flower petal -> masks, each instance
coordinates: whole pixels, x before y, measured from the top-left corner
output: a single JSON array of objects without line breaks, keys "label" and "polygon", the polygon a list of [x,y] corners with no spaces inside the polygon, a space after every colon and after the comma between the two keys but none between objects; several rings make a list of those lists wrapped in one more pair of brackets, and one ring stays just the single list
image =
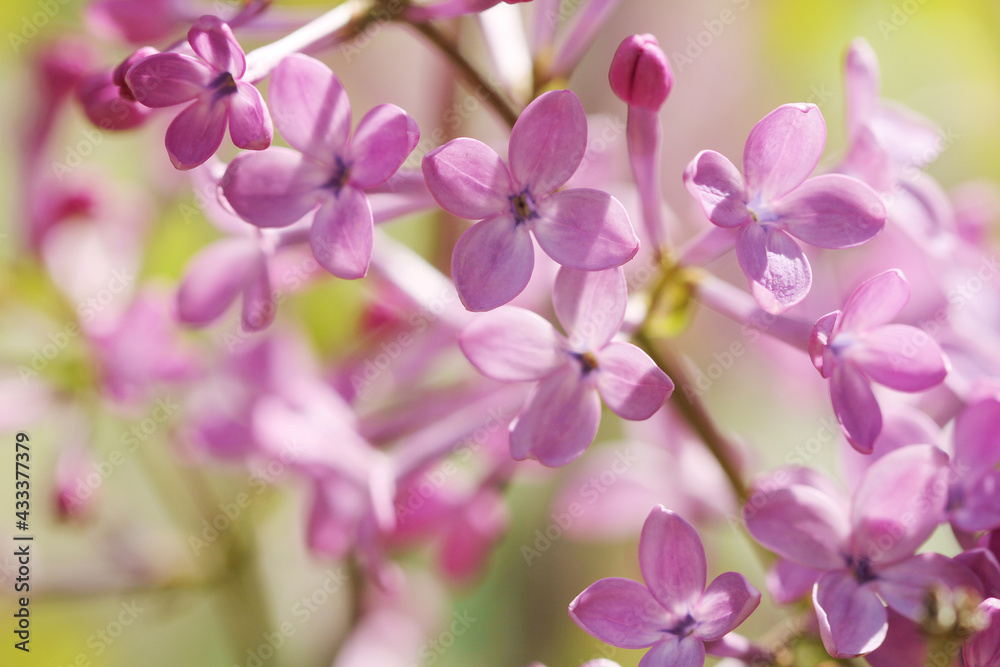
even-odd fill
[{"label": "flower petal", "polygon": [[882,643],[886,636],[888,627],[888,614],[882,602],[870,587],[861,585],[845,570],[830,571],[820,577],[813,591],[813,600],[824,645],[831,656],[842,658],[854,657],[872,651]]},{"label": "flower petal", "polygon": [[1000,461],[1000,397],[989,396],[967,404],[955,419],[953,442],[955,463],[960,467],[966,467],[965,475],[977,469],[994,469]]},{"label": "flower petal", "polygon": [[875,441],[882,429],[882,419],[881,410],[867,377],[859,370],[849,364],[836,364],[830,378],[830,392],[834,413],[851,445],[861,453],[867,454],[872,452]]},{"label": "flower petal", "polygon": [[481,142],[468,138],[458,138],[426,154],[422,162],[422,170],[429,189],[435,200],[448,212],[456,216],[473,220],[485,218],[510,210],[510,200],[513,190],[508,169],[496,152]]},{"label": "flower petal", "polygon": [[706,561],[704,547],[696,529],[679,515],[659,505],[651,511],[644,524],[640,538],[639,561],[644,580],[652,596],[665,608],[682,618],[688,613],[688,609],[701,597],[705,589],[706,577]]},{"label": "flower petal", "polygon": [[918,623],[925,620],[929,612],[927,605],[928,596],[936,589],[956,590],[961,589],[976,590],[980,588],[980,581],[968,568],[951,559],[936,553],[922,553],[880,570],[877,581],[873,584],[890,609]]},{"label": "flower petal", "polygon": [[195,53],[218,72],[228,72],[236,79],[241,78],[246,70],[246,63],[244,53],[228,25],[216,16],[210,15],[204,15],[197,20],[188,32],[188,41]]},{"label": "flower petal", "polygon": [[239,154],[230,163],[221,181],[223,194],[236,213],[249,222],[259,227],[283,227],[294,223],[320,204],[330,193],[321,189],[329,177],[328,171],[296,151],[282,147],[274,147],[264,152]]},{"label": "flower petal", "polygon": [[813,104],[787,104],[779,107],[760,120],[750,132],[744,148],[744,173],[747,189],[753,198],[758,196],[764,201],[772,201],[781,198],[806,180],[820,160],[826,141],[826,125],[819,108]]},{"label": "flower petal", "polygon": [[847,102],[846,117],[848,136],[853,142],[857,132],[870,121],[878,104],[880,84],[879,79],[879,66],[876,54],[868,42],[863,37],[852,40],[847,53],[844,73]]},{"label": "flower petal", "polygon": [[702,641],[690,635],[686,637],[680,638],[671,636],[652,647],[641,659],[638,667],[703,667],[706,658],[705,647]]},{"label": "flower petal", "polygon": [[139,61],[129,69],[125,76],[126,83],[138,101],[147,107],[156,108],[174,106],[194,99],[206,91],[213,78],[213,72],[202,62],[190,56],[174,53],[157,53]]},{"label": "flower petal", "polygon": [[460,299],[467,309],[473,311],[488,311],[508,302],[523,291],[529,280],[534,266],[534,251],[530,236],[525,227],[515,224],[513,217],[506,215],[498,215],[475,224],[461,236],[455,246],[452,261],[452,272]]},{"label": "flower petal", "polygon": [[294,148],[328,166],[335,166],[337,156],[346,151],[351,126],[351,111],[349,99],[340,81],[324,63],[302,54],[294,54],[283,59],[273,73],[269,90],[269,99],[275,126],[283,138]]},{"label": "flower petal", "polygon": [[968,667],[992,667],[1000,662],[1000,619],[1000,600],[993,598],[988,598],[979,604],[978,611],[986,617],[987,627],[981,630],[971,637],[963,646],[963,657]]},{"label": "flower petal", "polygon": [[191,169],[207,161],[218,149],[224,137],[229,107],[223,103],[213,103],[199,99],[192,103],[173,119],[165,134],[165,145],[174,168],[181,170]]},{"label": "flower petal", "polygon": [[823,571],[808,567],[780,557],[767,572],[766,581],[767,588],[776,602],[780,604],[790,604],[810,593],[815,583]]},{"label": "flower petal", "polygon": [[229,97],[229,131],[234,145],[240,148],[252,150],[261,150],[270,146],[273,136],[273,128],[271,118],[263,99],[256,87],[248,83],[240,81],[236,85],[236,93]]},{"label": "flower petal", "polygon": [[553,305],[557,318],[568,336],[571,349],[578,352],[595,351],[606,345],[619,330],[624,319],[627,303],[627,286],[623,270],[618,267],[601,271],[585,271],[563,267],[557,273],[553,290]]},{"label": "flower petal", "polygon": [[747,205],[747,196],[745,183],[737,168],[724,156],[714,151],[705,150],[698,153],[686,168],[683,176],[685,185],[690,194],[698,201],[709,220],[720,227],[737,227],[751,221]]},{"label": "flower petal", "polygon": [[178,319],[189,324],[200,325],[207,324],[220,316],[255,277],[260,267],[258,260],[260,251],[256,244],[245,239],[223,239],[200,251],[189,264],[177,295]]},{"label": "flower petal", "polygon": [[782,557],[801,565],[821,570],[837,569],[844,566],[843,554],[850,530],[845,510],[837,501],[817,489],[803,485],[779,488],[769,493],[762,491],[754,493],[742,511],[748,532],[765,547]]},{"label": "flower petal", "polygon": [[869,186],[857,179],[840,174],[826,174],[809,179],[773,205],[772,210],[781,220],[789,234],[809,244],[826,248],[844,248],[856,246],[869,241],[883,229],[887,214],[885,205],[881,197]]},{"label": "flower petal", "polygon": [[596,435],[600,419],[600,399],[590,383],[586,382],[576,364],[566,364],[541,380],[532,393],[526,406],[513,425],[510,435],[511,454],[516,461],[530,457],[536,459],[545,466],[554,467],[562,466],[579,457],[593,441]]},{"label": "flower petal", "polygon": [[640,244],[624,208],[618,200],[602,191],[583,188],[563,190],[541,203],[538,208],[539,218],[533,221],[533,232],[543,250],[559,264],[583,270],[594,271],[620,266],[635,256]]},{"label": "flower petal", "polygon": [[664,638],[663,627],[675,620],[650,594],[647,588],[638,582],[622,578],[606,578],[597,581],[578,595],[569,605],[569,615],[576,624],[588,633],[605,643],[622,648],[643,648],[653,645]]},{"label": "flower petal", "polygon": [[943,383],[949,369],[948,363],[936,341],[926,332],[920,328],[899,324],[876,327],[861,335],[858,342],[849,348],[846,355],[875,382],[899,391],[920,392]]},{"label": "flower petal", "polygon": [[247,331],[260,331],[267,328],[274,320],[277,309],[277,302],[271,288],[271,281],[266,258],[261,254],[258,258],[258,267],[254,277],[245,288],[241,318],[243,329]]},{"label": "flower petal", "polygon": [[971,484],[967,484],[963,489],[963,502],[951,510],[952,524],[968,531],[993,530],[1000,527],[1000,471],[993,468],[986,468],[986,473],[979,476]]},{"label": "flower petal", "polygon": [[502,381],[535,381],[545,376],[567,360],[561,348],[561,338],[552,325],[536,313],[516,307],[507,307],[477,316],[459,332],[458,342],[464,354],[480,373],[490,378]]},{"label": "flower petal", "polygon": [[761,598],[760,592],[746,580],[744,576],[736,572],[724,572],[710,583],[692,611],[693,615],[698,622],[694,632],[695,636],[705,641],[718,639],[739,626],[759,605]]},{"label": "flower petal", "polygon": [[321,205],[316,214],[310,232],[310,246],[317,261],[332,274],[344,279],[357,279],[366,275],[373,248],[373,221],[371,209],[366,194],[348,184]]},{"label": "flower petal", "polygon": [[419,130],[415,121],[403,109],[391,104],[381,104],[370,110],[361,120],[352,139],[351,150],[352,163],[350,179],[360,187],[366,189],[385,183],[400,167],[419,142]]},{"label": "flower petal", "polygon": [[508,150],[510,170],[519,191],[527,187],[536,198],[552,192],[565,183],[579,167],[586,149],[587,139],[587,120],[583,106],[576,94],[568,89],[545,92],[525,108],[512,129]]},{"label": "flower petal", "polygon": [[883,325],[891,321],[902,309],[910,298],[910,286],[899,269],[891,269],[870,278],[860,285],[851,295],[842,310],[841,320],[838,324],[837,331],[861,331]]},{"label": "flower petal", "polygon": [[611,342],[598,353],[597,385],[598,391],[605,404],[620,417],[631,420],[644,420],[650,418],[663,404],[673,391],[674,385],[671,380],[644,351],[632,344],[621,342]]},{"label": "flower petal", "polygon": [[778,314],[802,300],[810,290],[812,273],[808,261],[796,242],[784,231],[774,228],[765,229],[758,224],[748,224],[741,227],[737,236],[736,251],[740,266],[751,283],[751,290],[759,305],[769,313]]}]

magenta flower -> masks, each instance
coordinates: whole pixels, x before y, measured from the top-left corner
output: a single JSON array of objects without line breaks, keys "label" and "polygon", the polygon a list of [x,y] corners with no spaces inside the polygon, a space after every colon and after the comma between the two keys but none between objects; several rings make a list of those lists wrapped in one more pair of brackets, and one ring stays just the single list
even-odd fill
[{"label": "magenta flower", "polygon": [[966,667],[994,667],[1000,663],[1000,599],[992,597],[981,602],[978,609],[986,618],[986,627],[975,634],[963,645],[962,654]]},{"label": "magenta flower", "polygon": [[593,440],[599,426],[602,398],[611,410],[624,419],[643,420],[652,416],[674,389],[672,381],[641,349],[628,343],[611,341],[624,319],[627,291],[622,269],[590,272],[562,267],[556,277],[553,298],[555,312],[569,337],[562,336],[549,322],[533,312],[514,307],[483,315],[466,326],[459,335],[459,343],[468,360],[485,376],[502,381],[538,382],[510,432],[511,454],[517,460],[533,457],[548,467],[562,466],[580,456]]},{"label": "magenta flower", "polygon": [[745,620],[760,603],[760,593],[739,573],[726,571],[706,586],[707,565],[704,548],[696,530],[683,518],[659,505],[652,510],[642,529],[639,548],[639,563],[646,585],[625,578],[608,578],[597,581],[581,593],[569,606],[569,615],[582,629],[604,642],[618,647],[631,649],[651,647],[640,663],[641,667],[668,665],[672,667],[702,667],[706,656],[706,643],[721,639]]},{"label": "magenta flower", "polygon": [[271,119],[260,94],[254,85],[241,79],[247,69],[244,53],[227,24],[216,16],[201,16],[188,32],[188,42],[197,57],[171,52],[155,54],[135,64],[125,75],[125,80],[136,99],[146,107],[160,108],[191,102],[171,123],[166,133],[165,144],[172,163],[177,169],[190,169],[203,163],[215,153],[221,144],[227,125],[233,142],[239,148],[262,150],[270,145],[273,133]]},{"label": "magenta flower", "polygon": [[947,496],[947,455],[930,445],[915,445],[892,452],[873,464],[865,473],[848,508],[822,486],[799,483],[756,494],[743,510],[748,531],[758,542],[788,561],[821,572],[813,588],[813,600],[825,648],[834,657],[853,657],[876,649],[886,637],[888,619],[886,607],[918,623],[925,613],[926,593],[933,587],[977,586],[968,569],[937,553],[913,553],[931,535],[943,517]]},{"label": "magenta flower", "polygon": [[882,414],[871,386],[872,381],[900,391],[919,392],[940,384],[948,373],[949,365],[939,346],[926,332],[912,326],[887,323],[902,310],[909,298],[909,285],[900,271],[890,270],[870,278],[852,293],[842,311],[835,311],[824,316],[814,326],[809,346],[814,365],[824,378],[830,378],[830,392],[835,414],[851,444],[862,453],[870,453],[882,427]]},{"label": "magenta flower", "polygon": [[714,151],[701,151],[689,164],[684,174],[686,188],[699,202],[710,221],[717,226],[737,230],[736,253],[740,266],[750,282],[753,294],[762,308],[772,313],[779,313],[802,300],[811,286],[811,268],[803,252],[793,238],[823,248],[847,248],[867,242],[883,228],[886,218],[886,207],[877,193],[859,180],[839,174],[829,174],[808,178],[821,158],[826,138],[826,125],[817,106],[810,104],[786,104],[771,112],[755,125],[747,139],[743,156],[744,175],[725,157]]},{"label": "magenta flower", "polygon": [[106,70],[95,73],[80,83],[77,89],[77,95],[89,120],[98,127],[105,130],[125,130],[134,128],[143,124],[153,112],[150,108],[138,103],[125,81],[125,75],[134,64],[157,53],[153,47],[144,47],[137,50],[112,70]]},{"label": "magenta flower", "polygon": [[418,142],[419,132],[414,119],[391,103],[374,107],[361,121],[351,138],[351,108],[345,89],[327,65],[300,53],[284,59],[273,73],[269,95],[279,132],[294,149],[275,148],[263,153],[238,155],[231,163],[222,181],[224,196],[241,217],[259,227],[282,227],[290,225],[318,207],[310,230],[309,243],[318,262],[333,274],[346,279],[362,278],[367,272],[373,246],[373,214],[365,191],[385,183],[399,168]]},{"label": "magenta flower", "polygon": [[530,231],[546,254],[563,266],[590,271],[602,270],[622,265],[636,254],[639,244],[623,205],[606,193],[595,189],[575,188],[557,191],[577,170],[585,152],[587,140],[586,114],[577,96],[570,90],[546,92],[528,105],[513,128],[508,149],[509,168],[489,146],[470,138],[458,138],[425,155],[422,168],[430,191],[443,209],[458,217],[481,220],[462,235],[454,248],[452,272],[461,300],[470,311],[487,311],[510,301],[526,287],[535,263]]},{"label": "magenta flower", "polygon": [[619,46],[613,58],[609,73],[609,81],[612,89],[618,98],[630,105],[653,111],[658,111],[668,97],[674,82],[674,76],[668,60],[654,36],[650,34],[636,34],[625,38]]}]

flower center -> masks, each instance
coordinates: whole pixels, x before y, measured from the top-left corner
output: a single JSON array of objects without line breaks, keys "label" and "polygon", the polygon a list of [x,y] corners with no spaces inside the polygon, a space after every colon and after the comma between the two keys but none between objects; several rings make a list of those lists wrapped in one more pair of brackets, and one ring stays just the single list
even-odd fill
[{"label": "flower center", "polygon": [[571,352],[570,355],[581,365],[582,374],[585,376],[593,371],[598,369],[598,362],[596,357],[592,352],[588,351],[583,353]]},{"label": "flower center", "polygon": [[876,579],[877,577],[871,568],[871,561],[865,557],[848,556],[846,559],[847,563],[847,567],[851,570],[856,580],[862,584]]},{"label": "flower center", "polygon": [[680,637],[685,637],[692,631],[696,623],[694,618],[689,612],[687,616],[678,623],[672,629],[666,629],[665,632]]},{"label": "flower center", "polygon": [[538,217],[534,201],[527,189],[521,193],[510,197],[511,211],[515,219],[515,223],[519,225],[531,219]]},{"label": "flower center", "polygon": [[237,92],[237,85],[232,75],[228,72],[222,72],[216,79],[212,81],[209,87],[213,90],[213,99],[218,100],[231,95]]},{"label": "flower center", "polygon": [[341,157],[337,156],[333,168],[331,172],[331,176],[326,183],[324,183],[323,188],[330,189],[337,195],[343,187],[348,182],[350,175],[351,165],[343,160]]}]

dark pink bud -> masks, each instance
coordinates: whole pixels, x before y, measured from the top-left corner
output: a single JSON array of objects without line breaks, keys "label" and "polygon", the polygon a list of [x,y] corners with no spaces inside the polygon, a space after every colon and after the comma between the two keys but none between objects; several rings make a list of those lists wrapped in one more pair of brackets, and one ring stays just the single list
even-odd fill
[{"label": "dark pink bud", "polygon": [[96,126],[104,130],[122,130],[131,129],[144,123],[153,111],[137,102],[132,92],[125,83],[125,74],[136,63],[158,52],[151,47],[143,47],[133,53],[113,70],[105,70],[94,74],[81,82],[77,89],[77,95],[88,119]]},{"label": "dark pink bud", "polygon": [[659,47],[655,37],[649,34],[628,36],[620,45],[612,61],[609,76],[610,85],[617,96],[627,104],[656,111],[662,106],[669,94],[673,84],[674,78],[667,56]]}]

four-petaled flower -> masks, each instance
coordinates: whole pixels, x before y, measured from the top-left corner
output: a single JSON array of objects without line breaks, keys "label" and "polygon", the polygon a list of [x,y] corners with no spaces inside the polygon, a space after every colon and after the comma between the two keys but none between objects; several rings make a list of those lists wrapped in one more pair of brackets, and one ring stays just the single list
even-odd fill
[{"label": "four-petaled flower", "polygon": [[639,664],[643,667],[702,667],[706,656],[705,643],[721,639],[744,621],[759,604],[761,595],[740,573],[724,572],[706,586],[707,563],[704,548],[695,528],[678,515],[658,505],[645,521],[640,538],[639,561],[645,586],[630,579],[608,578],[597,581],[581,593],[569,606],[569,615],[586,632],[611,645],[631,649],[651,647]]},{"label": "four-petaled flower", "polygon": [[486,145],[471,138],[458,138],[427,154],[423,160],[423,172],[432,195],[446,211],[461,218],[481,220],[462,235],[455,246],[451,269],[461,301],[472,311],[487,311],[509,302],[526,287],[535,262],[531,231],[544,252],[561,265],[593,272],[622,265],[636,254],[639,244],[623,205],[605,192],[584,187],[556,191],[574,174],[583,159],[587,141],[587,120],[582,104],[571,90],[546,92],[528,105],[512,129],[508,150],[509,169],[497,153]]},{"label": "four-petaled flower", "polygon": [[871,187],[854,178],[839,174],[829,174],[808,178],[821,158],[826,138],[826,126],[819,109],[814,104],[786,104],[773,111],[756,124],[748,136],[743,155],[744,175],[723,155],[711,150],[701,151],[686,168],[684,178],[687,189],[699,202],[710,221],[720,227],[738,230],[736,241],[737,260],[751,284],[751,290],[761,307],[772,313],[780,313],[803,299],[811,286],[811,268],[803,252],[793,238],[824,248],[845,248],[862,244],[874,237],[884,226],[887,214],[883,201]]}]

